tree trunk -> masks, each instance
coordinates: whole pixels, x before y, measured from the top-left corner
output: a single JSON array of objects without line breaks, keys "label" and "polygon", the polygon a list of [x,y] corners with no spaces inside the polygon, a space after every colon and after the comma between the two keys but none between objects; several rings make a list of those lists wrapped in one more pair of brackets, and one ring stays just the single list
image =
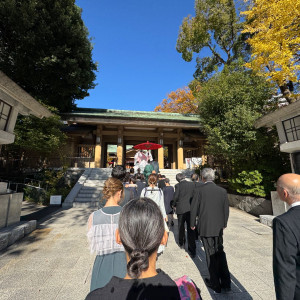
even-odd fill
[{"label": "tree trunk", "polygon": [[282,93],[284,98],[288,101],[289,104],[295,102],[296,100],[293,96],[292,98],[291,91],[293,91],[293,84],[290,80],[289,82],[284,84],[285,85],[280,86],[281,93]]}]

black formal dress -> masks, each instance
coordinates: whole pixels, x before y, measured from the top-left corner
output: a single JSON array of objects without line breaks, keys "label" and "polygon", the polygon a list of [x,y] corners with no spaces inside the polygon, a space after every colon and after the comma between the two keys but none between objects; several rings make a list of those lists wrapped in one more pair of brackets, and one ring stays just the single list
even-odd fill
[{"label": "black formal dress", "polygon": [[229,214],[229,207],[227,194],[226,190],[218,186],[213,182],[206,182],[201,187],[196,189],[193,198],[191,206],[191,219],[190,223],[191,227],[195,227],[196,216],[198,219],[197,229],[202,241],[205,250],[208,268],[210,276],[210,283],[215,290],[219,290],[222,288],[230,288],[231,286],[230,274],[228,268],[226,257],[223,245],[223,230],[227,225]]},{"label": "black formal dress", "polygon": [[185,224],[186,222],[187,232],[188,249],[193,256],[196,252],[195,233],[192,229],[191,231],[190,220],[191,200],[192,200],[194,188],[195,186],[193,182],[189,182],[184,179],[177,184],[175,186],[174,203],[176,208],[176,212],[178,220],[179,241],[179,245],[182,246],[185,244]]},{"label": "black formal dress", "polygon": [[100,299],[113,300],[145,300],[149,299],[166,300],[180,300],[180,295],[176,283],[165,273],[161,270],[157,270],[158,274],[155,276],[149,278],[139,279],[125,279],[116,277],[112,277],[108,284],[102,288],[97,289],[91,292],[87,295],[86,300],[96,300]]},{"label": "black formal dress", "polygon": [[296,206],[291,208],[285,213],[277,217],[273,221],[273,267],[274,281],[277,300],[300,300],[300,206]]}]

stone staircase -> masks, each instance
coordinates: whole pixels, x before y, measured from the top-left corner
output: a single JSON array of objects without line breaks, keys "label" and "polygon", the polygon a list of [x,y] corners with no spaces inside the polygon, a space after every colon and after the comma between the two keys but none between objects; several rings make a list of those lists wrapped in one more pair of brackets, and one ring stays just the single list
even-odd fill
[{"label": "stone staircase", "polygon": [[93,207],[98,208],[102,197],[102,191],[104,184],[104,182],[108,179],[111,174],[112,168],[87,168],[77,182],[65,200],[63,204],[63,208],[78,207]]},{"label": "stone staircase", "polygon": [[[81,176],[67,197],[62,205],[64,208],[77,207],[93,207],[98,208],[100,205],[100,201],[102,198],[102,190],[105,182],[111,175],[112,168],[87,168]],[[160,173],[170,179],[170,183],[173,187],[177,183],[176,178],[176,174],[183,172],[188,180],[193,172],[192,170],[165,169],[164,169],[160,169]]]},{"label": "stone staircase", "polygon": [[190,180],[191,175],[195,172],[193,170],[189,170],[171,169],[160,169],[160,173],[170,179],[170,185],[173,186],[178,183],[176,179],[176,175],[179,173],[184,173],[184,176],[185,174],[187,180]]},{"label": "stone staircase", "polygon": [[83,184],[73,203],[73,207],[95,207],[97,208],[102,197],[102,191],[104,184],[104,182],[108,179],[111,174],[111,168],[93,168],[90,173],[88,177]]}]

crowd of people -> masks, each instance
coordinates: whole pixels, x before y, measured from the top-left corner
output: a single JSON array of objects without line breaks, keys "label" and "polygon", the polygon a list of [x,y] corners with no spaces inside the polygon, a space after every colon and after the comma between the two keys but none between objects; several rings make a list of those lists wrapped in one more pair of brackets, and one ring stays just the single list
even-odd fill
[{"label": "crowd of people", "polygon": [[[105,183],[103,191],[103,197],[106,201],[104,207],[92,213],[88,221],[88,235],[91,252],[96,253],[92,274],[91,289],[86,299],[201,299],[200,291],[191,278],[185,276],[173,281],[167,273],[155,267],[158,256],[163,254],[168,238],[168,232],[174,224],[173,214],[176,213],[178,221],[178,237],[179,247],[187,249],[192,259],[196,257],[196,241],[199,237],[204,248],[209,276],[204,280],[207,287],[216,293],[227,292],[231,290],[231,279],[223,244],[223,232],[226,227],[229,216],[229,204],[226,190],[214,183],[215,175],[214,170],[210,168],[203,169],[200,178],[198,174],[193,174],[190,181],[185,179],[184,173],[177,174],[176,178],[178,182],[173,188],[169,179],[152,169],[150,174],[144,176],[139,169],[127,172],[123,166],[117,165],[112,170],[111,177]],[[300,299],[299,248],[300,176],[293,174],[292,179],[298,187],[299,191],[287,184],[287,179],[284,174],[278,181],[277,190],[282,200],[296,208],[287,216],[276,218],[274,222],[274,279],[277,299]],[[293,195],[299,194],[298,198]]]}]

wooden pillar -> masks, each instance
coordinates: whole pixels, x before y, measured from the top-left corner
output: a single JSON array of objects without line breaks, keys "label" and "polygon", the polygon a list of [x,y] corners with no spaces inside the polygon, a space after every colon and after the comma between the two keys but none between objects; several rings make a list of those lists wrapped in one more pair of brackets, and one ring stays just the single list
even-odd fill
[{"label": "wooden pillar", "polygon": [[201,153],[202,161],[202,165],[206,164],[207,160],[207,155],[205,155],[205,141],[201,141]]},{"label": "wooden pillar", "polygon": [[177,168],[179,169],[183,169],[184,165],[183,158],[183,139],[182,130],[180,129],[178,129],[177,147]]},{"label": "wooden pillar", "polygon": [[172,145],[172,158],[171,165],[171,169],[177,169],[177,153],[176,148],[177,150],[176,142],[173,142]]},{"label": "wooden pillar", "polygon": [[121,125],[118,129],[117,147],[117,163],[118,165],[122,165],[124,164],[123,153],[123,145],[124,141],[123,136],[123,128]]},{"label": "wooden pillar", "polygon": [[162,147],[158,149],[158,159],[159,169],[164,169],[164,155],[163,138],[163,133],[161,129],[159,129],[158,142],[158,143],[163,146]]},{"label": "wooden pillar", "polygon": [[94,158],[96,168],[100,168],[101,167],[102,147],[102,125],[98,125],[97,127],[96,134],[95,154],[95,160]]}]

